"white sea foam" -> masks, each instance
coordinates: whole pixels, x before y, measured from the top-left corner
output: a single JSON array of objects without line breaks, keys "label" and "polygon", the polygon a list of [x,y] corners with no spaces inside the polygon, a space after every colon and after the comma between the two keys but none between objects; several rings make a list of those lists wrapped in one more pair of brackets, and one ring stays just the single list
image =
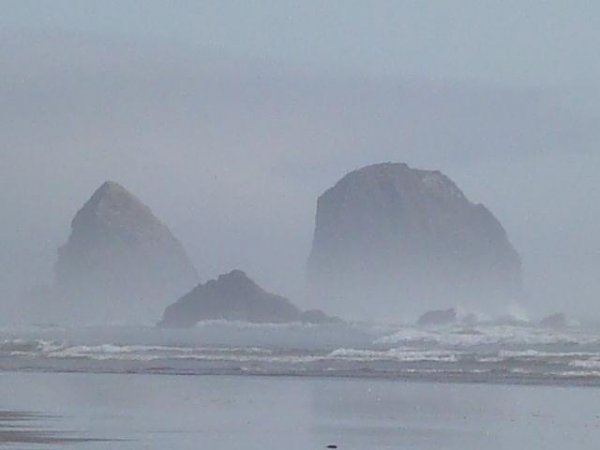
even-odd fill
[{"label": "white sea foam", "polygon": [[13,338],[15,339],[7,339],[0,341],[0,354],[19,355],[34,355],[42,354],[60,349],[64,346],[63,342],[53,340],[35,339]]},{"label": "white sea foam", "polygon": [[204,374],[211,373],[323,375],[332,376],[404,376],[443,379],[513,380],[523,378],[529,381],[584,379],[586,383],[600,383],[600,378],[595,375],[600,372],[600,335],[569,328],[559,333],[531,326],[496,325],[458,326],[434,329],[406,326],[392,328],[360,326],[333,328],[308,328],[301,325],[252,325],[237,323],[224,325],[214,322],[191,330],[161,330],[153,328],[70,329],[64,330],[48,329],[0,334],[0,370],[51,370]]},{"label": "white sea foam", "polygon": [[452,351],[436,350],[403,349],[399,348],[382,351],[353,349],[337,349],[326,356],[329,358],[362,361],[387,360],[410,362],[428,361],[447,362],[457,362],[457,352]]},{"label": "white sea foam", "polygon": [[574,360],[569,362],[569,366],[578,368],[591,369],[600,369],[600,356],[593,359],[581,360]]},{"label": "white sea foam", "polygon": [[161,346],[132,345],[99,344],[101,345],[89,346],[84,345],[65,347],[58,349],[51,349],[43,355],[52,358],[84,358],[96,360],[119,360],[150,361],[162,359],[187,359],[210,360],[246,360],[257,359],[272,354],[272,350],[253,347],[244,348],[210,347],[183,347]]},{"label": "white sea foam", "polygon": [[404,344],[408,345],[417,343],[465,347],[481,345],[537,345],[560,344],[587,344],[600,343],[600,338],[596,335],[590,335],[578,332],[566,333],[559,333],[544,329],[533,327],[525,327],[506,325],[490,325],[488,326],[476,326],[471,328],[455,327],[444,330],[425,330],[408,327],[401,329],[390,335],[379,338],[374,343],[378,344]]}]

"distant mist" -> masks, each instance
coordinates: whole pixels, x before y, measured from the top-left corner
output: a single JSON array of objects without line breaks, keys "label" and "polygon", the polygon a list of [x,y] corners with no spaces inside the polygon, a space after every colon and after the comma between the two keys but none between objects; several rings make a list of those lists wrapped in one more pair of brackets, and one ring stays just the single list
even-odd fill
[{"label": "distant mist", "polygon": [[57,248],[66,241],[74,214],[105,179],[116,180],[136,194],[166,223],[187,249],[203,281],[237,267],[249,271],[260,284],[303,305],[306,262],[310,250],[317,197],[346,173],[360,166],[383,161],[407,162],[414,167],[443,170],[473,201],[484,203],[499,218],[522,258],[529,313],[534,316],[561,309],[575,315],[600,315],[600,232],[600,186],[597,179],[600,112],[589,106],[579,109],[574,99],[597,95],[581,86],[537,90],[420,79],[334,77],[270,61],[222,57],[208,50],[86,37],[73,33],[30,34],[7,31],[0,33],[0,201],[0,321],[9,322],[20,317],[18,294],[44,280],[50,280]]}]

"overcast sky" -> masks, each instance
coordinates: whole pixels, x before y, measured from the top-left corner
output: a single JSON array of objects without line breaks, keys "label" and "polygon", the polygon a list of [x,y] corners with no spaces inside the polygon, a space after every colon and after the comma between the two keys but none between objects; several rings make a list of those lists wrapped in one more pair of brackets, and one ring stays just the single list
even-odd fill
[{"label": "overcast sky", "polygon": [[209,48],[235,56],[249,57],[305,65],[330,74],[409,76],[442,79],[461,79],[517,85],[527,84],[531,86],[594,82],[600,68],[597,44],[600,40],[600,6],[595,1],[534,1],[512,0],[482,2],[478,0],[391,1],[297,1],[279,0],[257,1],[205,1],[107,0],[103,1],[22,0],[2,2],[1,26],[29,30],[67,30],[100,36],[151,41],[168,41],[188,46]]},{"label": "overcast sky", "polygon": [[204,280],[235,267],[242,268],[264,285],[301,303],[305,261],[309,251],[317,196],[349,170],[380,161],[404,161],[415,167],[440,169],[456,181],[472,201],[485,203],[500,219],[523,260],[532,314],[558,309],[600,315],[600,233],[600,189],[597,181],[600,108],[596,108],[600,67],[600,3],[570,1],[405,1],[376,2],[198,1],[22,1],[0,1],[0,175],[0,275],[5,311],[18,291],[50,276],[56,248],[66,240],[72,215],[106,178],[120,182],[145,201],[184,243]]}]

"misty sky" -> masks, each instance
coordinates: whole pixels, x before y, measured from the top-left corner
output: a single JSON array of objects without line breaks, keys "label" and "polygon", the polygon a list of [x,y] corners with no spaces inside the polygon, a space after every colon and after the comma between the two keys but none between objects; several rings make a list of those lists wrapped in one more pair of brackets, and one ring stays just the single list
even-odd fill
[{"label": "misty sky", "polygon": [[431,1],[299,1],[277,0],[255,1],[203,1],[109,0],[103,1],[24,0],[2,2],[3,10],[0,21],[3,27],[26,30],[64,30],[116,40],[126,38],[150,42],[165,41],[198,48],[208,48],[236,57],[275,60],[285,64],[307,65],[316,70],[331,75],[407,76],[454,80],[459,79],[517,85],[526,84],[534,86],[579,82],[595,82],[600,66],[596,49],[600,36],[600,5],[591,1]]},{"label": "misty sky", "polygon": [[531,315],[559,310],[600,315],[599,155],[600,3],[577,1],[432,1],[428,2],[282,1],[173,2],[145,1],[1,1],[0,28],[0,266],[0,318],[9,317],[17,292],[50,277],[56,249],[66,240],[73,214],[105,179],[117,180],[146,202],[183,242],[204,280],[238,266],[267,287],[302,303],[304,267],[310,246],[317,196],[349,170],[380,161],[403,161],[414,167],[441,169],[457,183],[472,201],[485,203],[502,222],[523,259]]}]

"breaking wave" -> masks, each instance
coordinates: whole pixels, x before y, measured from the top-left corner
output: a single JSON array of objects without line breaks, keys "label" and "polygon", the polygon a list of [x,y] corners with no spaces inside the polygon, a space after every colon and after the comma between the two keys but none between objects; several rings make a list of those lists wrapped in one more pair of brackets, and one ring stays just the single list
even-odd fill
[{"label": "breaking wave", "polygon": [[62,371],[170,374],[210,374],[383,377],[405,379],[474,382],[578,383],[600,385],[600,334],[578,328],[565,329],[559,332],[532,326],[488,325],[470,326],[454,326],[432,329],[409,326],[395,327],[356,325],[255,325],[213,322],[204,324],[190,330],[160,330],[153,327],[125,327],[73,329],[37,329],[0,331],[0,371]]}]

